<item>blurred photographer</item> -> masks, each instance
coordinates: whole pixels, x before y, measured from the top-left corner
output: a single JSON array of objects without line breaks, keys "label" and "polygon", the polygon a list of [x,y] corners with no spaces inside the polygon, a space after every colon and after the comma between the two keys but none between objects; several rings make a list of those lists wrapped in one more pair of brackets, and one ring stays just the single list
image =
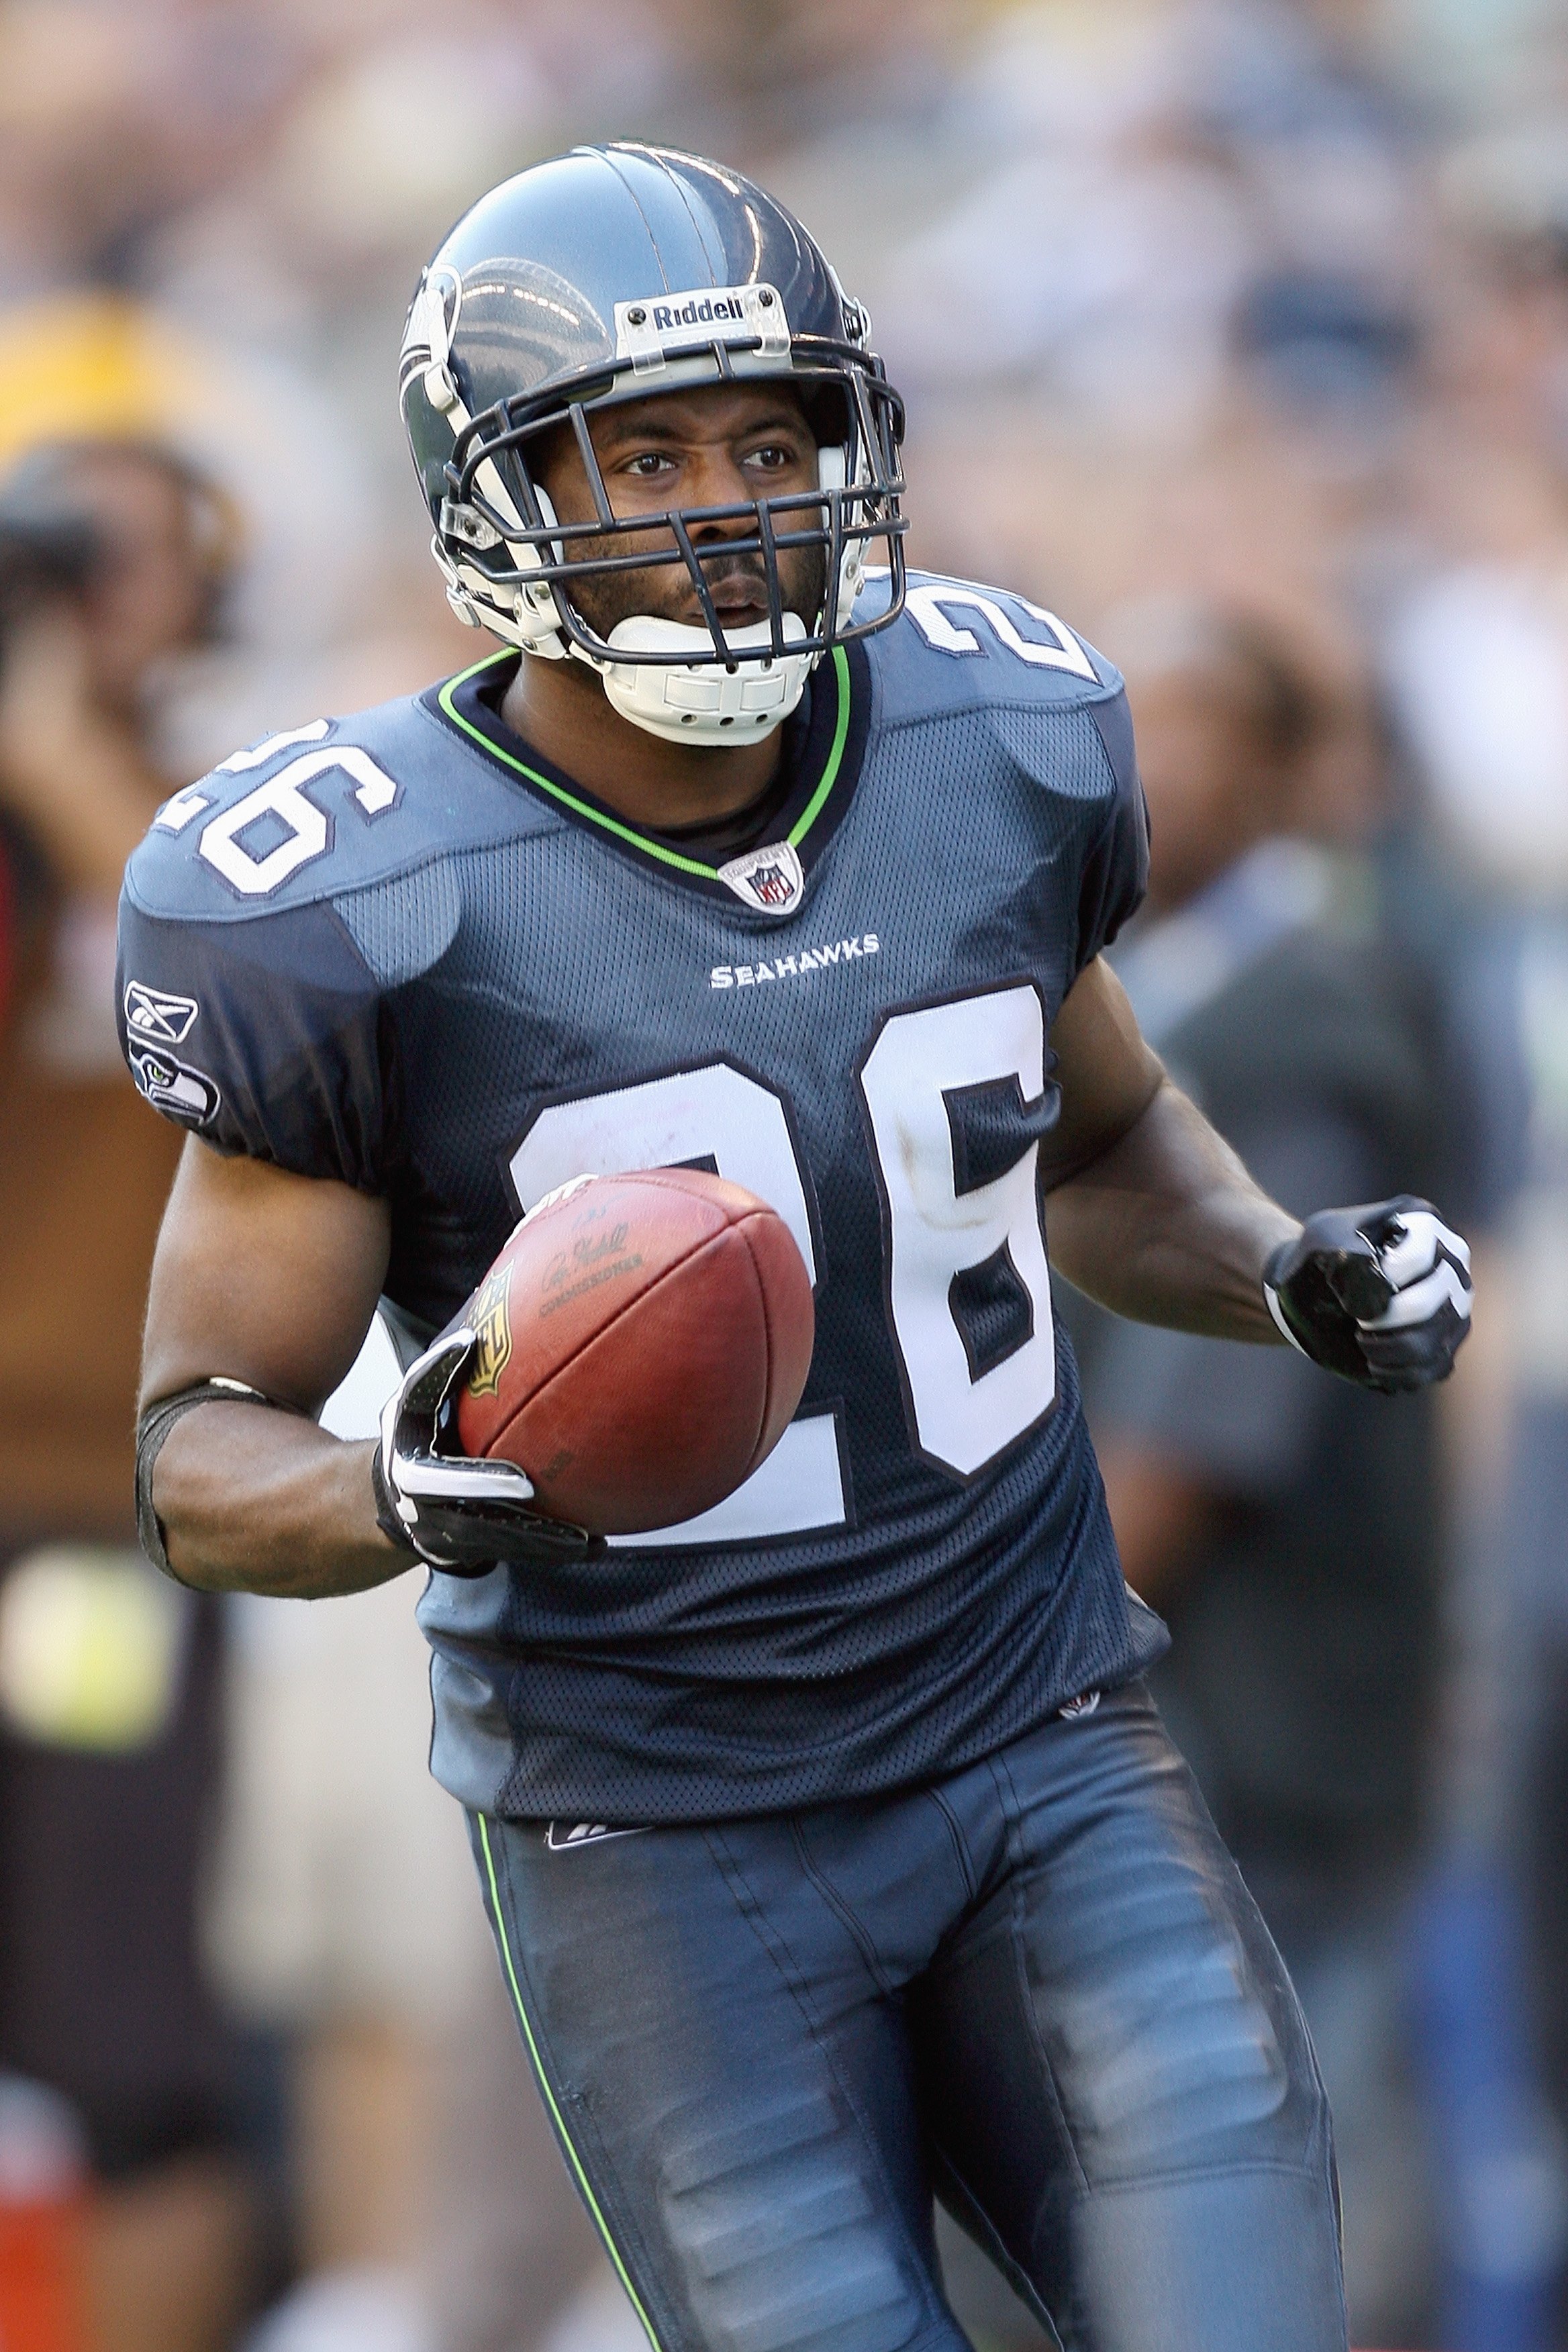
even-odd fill
[{"label": "blurred photographer", "polygon": [[146,751],[147,695],[161,663],[210,641],[237,535],[228,500],[176,455],[155,445],[106,440],[58,444],[31,453],[0,486],[0,802],[66,887],[116,896],[125,858],[171,784]]},{"label": "blurred photographer", "polygon": [[[1121,1322],[1068,1302],[1091,1423],[1128,1582],[1171,1622],[1174,1646],[1152,1685],[1299,1987],[1333,2107],[1353,2341],[1423,2342],[1436,2254],[1432,2189],[1423,2171],[1418,2087],[1404,2028],[1407,1916],[1424,1845],[1430,1747],[1437,1715],[1444,1548],[1435,1414],[1429,1395],[1370,1396],[1341,1381],[1312,1385],[1290,1353],[1261,1364],[1230,1343]],[[1313,845],[1370,829],[1379,777],[1363,721],[1313,677],[1290,640],[1224,609],[1195,604],[1124,609],[1111,640],[1129,676],[1152,828],[1151,892],[1113,957],[1149,1038],[1209,1117],[1280,1199],[1376,1199],[1391,1171],[1445,1200],[1470,1192],[1460,1136],[1462,1087],[1426,973],[1389,928],[1372,863]]]},{"label": "blurred photographer", "polygon": [[8,877],[10,998],[0,1028],[0,2070],[51,2086],[76,2108],[93,2175],[87,2226],[88,2343],[121,2352],[201,2352],[227,2341],[243,2296],[249,2221],[247,2185],[231,2148],[229,2050],[196,1960],[195,1885],[220,1759],[219,1623],[208,1605],[163,1584],[139,1555],[130,1512],[134,1380],[141,1299],[178,1141],[127,1083],[114,1045],[113,910],[124,859],[179,778],[162,773],[153,746],[156,691],[164,667],[208,641],[237,536],[227,501],[180,457],[155,445],[98,438],[37,449],[0,486],[0,850]]}]

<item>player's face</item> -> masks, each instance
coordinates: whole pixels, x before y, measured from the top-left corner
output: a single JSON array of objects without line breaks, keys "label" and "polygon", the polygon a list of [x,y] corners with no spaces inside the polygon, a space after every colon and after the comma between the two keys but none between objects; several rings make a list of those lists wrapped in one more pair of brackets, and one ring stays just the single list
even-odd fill
[{"label": "player's face", "polygon": [[[762,384],[704,387],[601,410],[589,418],[592,438],[612,511],[621,520],[685,509],[736,505],[817,488],[817,445],[791,386]],[[675,562],[572,583],[572,602],[590,627],[605,638],[619,621],[637,614],[701,627],[705,616],[685,562]],[[732,543],[756,535],[754,516],[693,525],[690,532],[722,628],[741,630],[769,618],[765,574],[760,553],[735,552]],[[572,436],[563,429],[553,436],[537,459],[537,472],[562,520],[594,519],[595,506],[581,456]],[[825,598],[826,551],[816,546],[780,550],[778,561],[784,604],[812,627]],[[616,551],[674,548],[673,536],[666,527],[630,537]],[[805,528],[817,519],[807,509],[780,526]],[[567,555],[590,552],[593,542],[567,541]]]}]

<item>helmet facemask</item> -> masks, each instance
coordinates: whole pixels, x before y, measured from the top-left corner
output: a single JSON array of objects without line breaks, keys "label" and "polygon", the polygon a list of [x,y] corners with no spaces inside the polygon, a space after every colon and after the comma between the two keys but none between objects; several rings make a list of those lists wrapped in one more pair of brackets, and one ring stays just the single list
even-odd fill
[{"label": "helmet facemask", "polygon": [[[761,305],[783,305],[770,288],[745,288],[743,331],[667,352],[636,344],[643,305],[625,304],[624,361],[552,385],[548,399],[512,397],[469,419],[447,360],[460,295],[452,278],[421,290],[428,343],[416,352],[426,398],[447,414],[455,431],[433,547],[456,611],[540,658],[577,657],[595,669],[621,716],[667,740],[722,745],[763,739],[790,715],[822,653],[886,624],[902,603],[901,404],[864,344],[774,331]],[[818,487],[710,508],[681,508],[615,516],[588,422],[597,409],[701,385],[773,380],[792,384],[818,438]],[[649,614],[626,616],[601,635],[574,599],[573,588],[682,563],[702,617],[695,625]],[[593,501],[594,519],[562,523],[534,468],[540,440],[556,429],[573,433]],[[743,561],[765,590],[767,618],[727,632],[712,600],[711,570]],[[786,603],[779,556],[807,548],[819,553],[821,606],[807,618]],[[885,549],[892,592],[886,612],[857,624],[852,610],[876,542]],[[713,524],[751,529],[699,545]],[[862,315],[845,306],[854,326],[863,330]]]}]

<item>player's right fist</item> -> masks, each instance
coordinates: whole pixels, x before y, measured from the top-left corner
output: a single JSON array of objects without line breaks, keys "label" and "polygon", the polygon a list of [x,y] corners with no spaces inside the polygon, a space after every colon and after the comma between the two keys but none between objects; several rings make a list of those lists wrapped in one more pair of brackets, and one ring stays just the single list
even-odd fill
[{"label": "player's right fist", "polygon": [[524,1565],[585,1558],[604,1546],[583,1528],[544,1517],[533,1507],[534,1486],[523,1471],[504,1461],[466,1458],[455,1444],[455,1391],[478,1344],[475,1331],[462,1327],[437,1340],[410,1368],[384,1411],[373,1466],[378,1523],[393,1540],[446,1573],[482,1576],[502,1561]]},{"label": "player's right fist", "polygon": [[1463,1239],[1442,1222],[1430,1203],[1410,1195],[1379,1203],[1319,1213],[1307,1220],[1299,1237],[1276,1248],[1264,1269],[1263,1294],[1273,1319],[1289,1343],[1323,1367],[1363,1386],[1389,1392],[1419,1388],[1447,1378],[1471,1323],[1470,1252]]}]

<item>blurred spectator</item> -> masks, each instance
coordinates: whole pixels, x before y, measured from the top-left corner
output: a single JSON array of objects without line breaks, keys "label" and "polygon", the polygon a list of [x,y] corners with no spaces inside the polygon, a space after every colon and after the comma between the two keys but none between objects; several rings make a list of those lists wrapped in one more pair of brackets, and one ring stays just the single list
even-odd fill
[{"label": "blurred spectator", "polygon": [[[1086,1398],[1129,1581],[1170,1620],[1174,1649],[1153,1678],[1161,1706],[1286,1957],[1310,2021],[1333,2108],[1344,2195],[1346,2273],[1355,2341],[1421,2343],[1434,2228],[1402,2029],[1405,1912],[1421,1840],[1427,1746],[1438,1686],[1442,1543],[1431,1398],[1382,1398],[1318,1380],[1293,1352],[1246,1349],[1094,1317],[1084,1334]],[[1154,841],[1150,904],[1115,958],[1146,1034],[1266,1187],[1295,1211],[1414,1190],[1458,1204],[1449,1112],[1455,1091],[1427,991],[1370,922],[1365,877],[1289,838],[1331,711],[1285,646],[1254,625],[1199,606],[1127,613],[1107,631],[1130,676]]]},{"label": "blurred spectator", "polygon": [[160,666],[207,637],[232,551],[233,520],[221,496],[173,453],[151,444],[100,439],[37,450],[0,487],[0,807],[16,906],[14,1001],[0,1047],[0,2066],[53,2086],[77,2107],[96,2180],[87,2234],[93,2340],[118,2352],[200,2352],[224,2343],[243,2295],[249,2193],[231,2150],[229,2050],[197,1962],[195,1888],[220,1760],[218,1609],[160,1580],[135,1549],[131,1494],[133,1407],[142,1297],[174,1157],[169,1129],[139,1101],[116,1063],[111,982],[114,903],[123,859],[172,786],[149,755],[146,697]]},{"label": "blurred spectator", "polygon": [[1449,2223],[1447,2336],[1464,2347],[1557,2342],[1568,2202],[1563,2143],[1568,2104],[1562,1776],[1568,1744],[1568,1589],[1563,1538],[1568,1390],[1562,1304],[1568,1281],[1568,1133],[1563,1074],[1568,1009],[1568,444],[1563,388],[1568,382],[1568,195],[1563,172],[1563,118],[1542,115],[1463,144],[1445,168],[1442,192],[1456,237],[1450,301],[1425,412],[1412,438],[1412,510],[1421,527],[1383,636],[1387,694],[1405,749],[1428,796],[1451,903],[1444,958],[1458,1019],[1475,1040],[1485,1079],[1478,1130],[1500,1206],[1489,1284],[1497,1320],[1484,1355],[1483,1445],[1467,1449],[1467,1524],[1454,1624],[1457,1670],[1449,1727],[1444,1865],[1424,1906],[1422,1994],[1433,2058],[1433,2123],[1442,2148]]},{"label": "blurred spectator", "polygon": [[86,2335],[83,2228],[87,2165],[79,2126],[69,2104],[39,2084],[0,2072],[0,2341],[26,2352],[79,2352]]}]

